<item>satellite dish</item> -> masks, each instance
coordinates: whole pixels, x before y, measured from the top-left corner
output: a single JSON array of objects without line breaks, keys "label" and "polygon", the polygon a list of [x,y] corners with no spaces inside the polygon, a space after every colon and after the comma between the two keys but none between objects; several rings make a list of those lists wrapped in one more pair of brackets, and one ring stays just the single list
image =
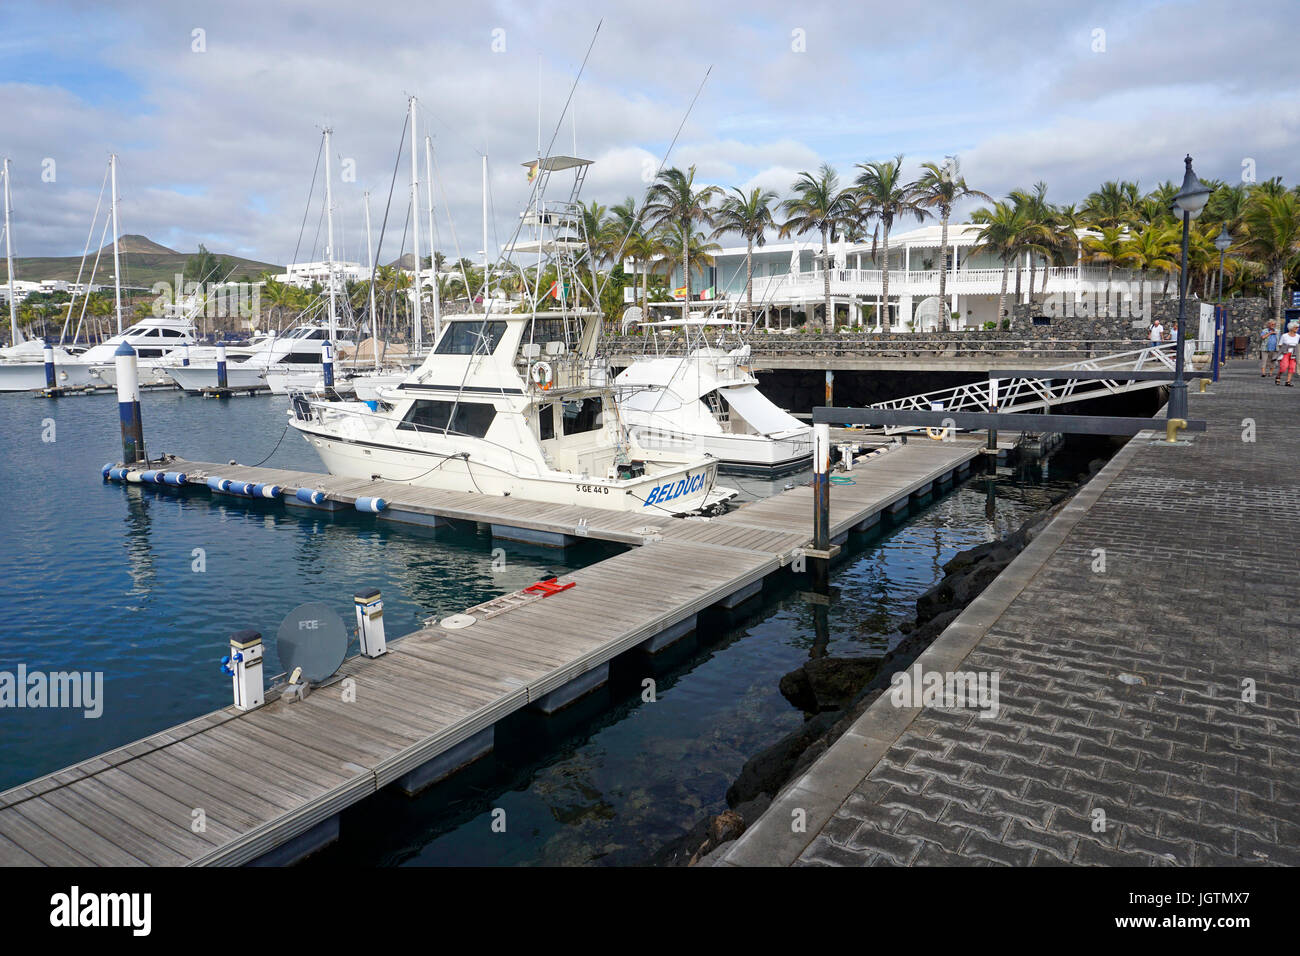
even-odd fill
[{"label": "satellite dish", "polygon": [[641,322],[644,316],[643,310],[638,306],[631,306],[624,311],[622,319],[621,329],[621,333],[626,335],[630,327]]},{"label": "satellite dish", "polygon": [[301,677],[314,684],[326,680],[337,671],[345,659],[348,643],[348,637],[342,618],[325,603],[314,602],[301,605],[293,610],[284,620],[277,631],[277,649],[282,668],[286,672],[301,671]]}]

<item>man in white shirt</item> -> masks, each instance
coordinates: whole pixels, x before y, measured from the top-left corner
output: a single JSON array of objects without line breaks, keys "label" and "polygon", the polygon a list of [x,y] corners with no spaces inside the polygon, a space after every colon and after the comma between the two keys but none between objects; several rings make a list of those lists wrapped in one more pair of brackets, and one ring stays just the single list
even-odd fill
[{"label": "man in white shirt", "polygon": [[1150,345],[1155,346],[1163,344],[1164,329],[1159,320],[1154,320],[1150,328],[1149,337]]}]

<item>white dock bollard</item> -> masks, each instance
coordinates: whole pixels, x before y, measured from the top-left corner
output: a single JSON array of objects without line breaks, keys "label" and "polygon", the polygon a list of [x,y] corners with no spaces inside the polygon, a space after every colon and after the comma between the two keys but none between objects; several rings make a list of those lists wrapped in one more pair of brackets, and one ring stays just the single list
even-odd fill
[{"label": "white dock bollard", "polygon": [[263,652],[262,634],[253,630],[243,630],[230,635],[230,654],[222,659],[222,672],[232,677],[232,683],[235,709],[246,711],[258,707],[264,702]]},{"label": "white dock bollard", "polygon": [[354,597],[361,654],[367,657],[373,658],[386,654],[386,644],[383,619],[383,604],[380,589],[371,588],[355,593]]}]

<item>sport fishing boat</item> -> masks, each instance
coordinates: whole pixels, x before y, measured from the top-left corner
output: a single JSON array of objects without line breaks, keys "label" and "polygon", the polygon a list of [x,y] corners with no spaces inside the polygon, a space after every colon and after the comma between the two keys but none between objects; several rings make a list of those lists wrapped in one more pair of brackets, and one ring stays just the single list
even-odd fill
[{"label": "sport fishing boat", "polygon": [[[749,366],[750,348],[736,337],[743,323],[719,317],[694,315],[690,318],[638,323],[644,328],[675,330],[687,334],[686,355],[667,356],[648,354],[634,362],[614,379],[620,409],[633,437],[645,448],[703,453],[716,458],[724,469],[758,473],[773,473],[798,469],[812,460],[813,428],[780,409],[758,390],[758,381]],[[717,331],[717,343],[709,343],[708,331]]]},{"label": "sport fishing boat", "polygon": [[[556,155],[527,163],[535,191],[520,224],[536,237],[528,242],[513,238],[496,274],[519,273],[528,287],[519,305],[483,294],[483,313],[443,316],[441,332],[423,363],[395,388],[379,389],[377,402],[332,401],[306,395],[294,396],[289,422],[314,447],[331,474],[375,478],[421,486],[647,514],[684,514],[714,507],[737,493],[714,487],[718,462],[699,453],[647,450],[628,434],[616,402],[606,362],[598,347],[603,314],[578,303],[600,301],[594,279],[578,193],[591,161]],[[575,182],[566,201],[545,201],[545,189],[553,174],[572,170]],[[538,255],[537,264],[526,271],[509,261],[512,255]]]}]

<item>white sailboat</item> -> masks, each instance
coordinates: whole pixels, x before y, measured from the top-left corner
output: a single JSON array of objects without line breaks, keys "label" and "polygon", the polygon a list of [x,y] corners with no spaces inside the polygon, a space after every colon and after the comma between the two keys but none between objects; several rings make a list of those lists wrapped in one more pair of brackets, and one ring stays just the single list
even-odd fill
[{"label": "white sailboat", "polygon": [[813,429],[776,406],[758,389],[758,380],[749,368],[750,348],[737,337],[728,346],[722,333],[717,344],[708,343],[708,330],[737,332],[743,323],[694,313],[690,318],[638,323],[644,328],[678,330],[687,336],[686,356],[644,355],[615,377],[619,405],[632,435],[645,447],[662,450],[692,451],[713,456],[728,470],[763,473],[794,470],[810,463],[813,450]]},{"label": "white sailboat", "polygon": [[[567,505],[582,505],[643,514],[681,514],[700,511],[736,494],[714,487],[718,462],[700,454],[647,450],[628,435],[616,404],[604,358],[599,353],[601,312],[575,304],[597,299],[583,279],[590,274],[590,254],[578,195],[590,161],[565,155],[527,162],[535,178],[532,199],[521,223],[535,238],[511,244],[500,270],[521,273],[528,287],[526,311],[512,311],[485,288],[483,314],[443,316],[441,333],[423,364],[396,388],[378,392],[384,403],[374,411],[364,402],[323,401],[296,395],[289,422],[313,446],[331,473]],[[553,173],[572,172],[575,179],[567,201],[546,201],[544,193]],[[512,254],[539,256],[536,266],[528,272],[509,260]],[[548,290],[541,287],[543,273],[557,277]]]},{"label": "white sailboat", "polygon": [[[3,160],[4,196],[4,227],[11,340],[8,347],[0,348],[0,392],[30,391],[45,388],[48,382],[45,360],[46,343],[42,339],[27,340],[19,327],[17,319],[17,306],[12,249],[11,195],[10,184],[10,161],[7,157]],[[52,348],[56,387],[85,387],[95,384],[95,379],[90,365],[57,346]]]}]

